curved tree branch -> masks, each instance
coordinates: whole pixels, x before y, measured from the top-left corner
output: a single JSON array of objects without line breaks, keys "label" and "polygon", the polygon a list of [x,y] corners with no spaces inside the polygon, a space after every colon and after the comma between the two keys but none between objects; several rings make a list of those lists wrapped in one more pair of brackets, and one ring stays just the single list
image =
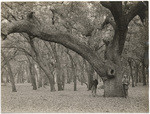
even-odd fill
[{"label": "curved tree branch", "polygon": [[132,7],[131,8],[129,11],[128,16],[127,14],[128,23],[137,15],[139,15],[141,19],[142,23],[144,18],[145,20],[145,11],[148,10],[148,2],[146,1],[142,1],[144,2],[140,1],[138,2]]},{"label": "curved tree branch", "polygon": [[43,30],[39,22],[35,16],[31,16],[30,18],[28,15],[28,18],[24,20],[17,21],[10,23],[8,23],[4,26],[7,26],[7,28],[3,28],[2,31],[3,34],[8,35],[12,33],[20,33],[24,32],[28,34],[30,36],[36,37],[43,40],[51,42],[53,42],[61,44],[66,47],[74,51],[80,55],[90,63],[94,67],[96,72],[100,75],[104,76],[105,75],[101,73],[105,73],[104,64],[104,62],[100,58],[98,54],[95,50],[91,48],[87,45],[86,44],[79,41],[78,41],[76,37],[70,34],[59,32],[52,32],[52,30],[51,29]]}]

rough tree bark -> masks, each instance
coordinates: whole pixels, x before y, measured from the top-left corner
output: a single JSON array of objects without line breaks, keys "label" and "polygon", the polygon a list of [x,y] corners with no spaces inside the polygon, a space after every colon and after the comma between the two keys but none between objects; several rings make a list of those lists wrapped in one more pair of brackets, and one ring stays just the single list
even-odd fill
[{"label": "rough tree bark", "polygon": [[111,11],[112,14],[115,22],[111,24],[113,26],[115,33],[112,41],[108,42],[105,42],[106,45],[105,60],[104,62],[99,56],[97,52],[91,47],[77,40],[75,37],[70,34],[58,32],[54,32],[49,28],[46,30],[43,29],[41,24],[34,15],[34,13],[29,14],[32,15],[27,18],[28,19],[13,22],[11,23],[7,23],[5,30],[2,29],[2,35],[5,36],[12,33],[19,33],[24,32],[30,35],[41,39],[46,41],[53,42],[61,44],[67,48],[68,48],[74,51],[80,55],[90,63],[99,76],[103,79],[104,83],[104,96],[109,97],[122,97],[123,95],[122,82],[121,84],[122,76],[122,70],[120,62],[121,58],[122,51],[124,46],[126,35],[127,35],[128,27],[129,22],[138,14],[141,18],[142,21],[145,17],[145,15],[143,15],[147,9],[147,1],[145,6],[145,2],[136,2],[127,9],[126,5],[123,4],[123,2],[101,2],[102,5]]}]

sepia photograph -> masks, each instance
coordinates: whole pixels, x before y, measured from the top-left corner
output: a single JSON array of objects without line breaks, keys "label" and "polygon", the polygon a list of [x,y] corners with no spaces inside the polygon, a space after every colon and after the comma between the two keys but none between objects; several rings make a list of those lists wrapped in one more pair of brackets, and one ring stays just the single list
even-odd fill
[{"label": "sepia photograph", "polygon": [[149,113],[149,38],[149,1],[44,1],[3,1],[1,4],[1,113]]}]

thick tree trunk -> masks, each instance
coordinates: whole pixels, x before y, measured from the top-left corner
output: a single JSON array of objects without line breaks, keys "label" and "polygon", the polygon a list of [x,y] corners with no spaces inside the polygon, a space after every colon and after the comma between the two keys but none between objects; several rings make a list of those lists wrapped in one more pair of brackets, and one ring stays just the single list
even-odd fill
[{"label": "thick tree trunk", "polygon": [[115,32],[114,37],[112,41],[105,41],[104,39],[105,46],[106,44],[105,56],[105,60],[106,60],[105,64],[108,66],[106,71],[107,71],[106,76],[107,78],[105,82],[105,79],[103,79],[104,83],[104,96],[107,97],[123,97],[124,95],[122,83],[123,74],[123,70],[124,70],[121,65],[121,54],[123,49],[126,36],[127,32],[127,27],[124,22],[124,19],[121,24],[122,25],[117,25],[115,28]]},{"label": "thick tree trunk", "polygon": [[104,97],[123,97],[124,95],[122,84],[122,74],[121,69],[118,69],[117,74],[116,72],[115,78],[106,80],[104,83]]}]

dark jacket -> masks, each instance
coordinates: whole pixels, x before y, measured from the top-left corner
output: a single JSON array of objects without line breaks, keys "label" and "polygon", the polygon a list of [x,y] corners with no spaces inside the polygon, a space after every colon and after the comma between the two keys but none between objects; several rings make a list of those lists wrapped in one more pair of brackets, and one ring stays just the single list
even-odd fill
[{"label": "dark jacket", "polygon": [[92,85],[93,87],[94,85],[96,89],[97,88],[98,82],[98,80],[97,79],[93,80]]}]

